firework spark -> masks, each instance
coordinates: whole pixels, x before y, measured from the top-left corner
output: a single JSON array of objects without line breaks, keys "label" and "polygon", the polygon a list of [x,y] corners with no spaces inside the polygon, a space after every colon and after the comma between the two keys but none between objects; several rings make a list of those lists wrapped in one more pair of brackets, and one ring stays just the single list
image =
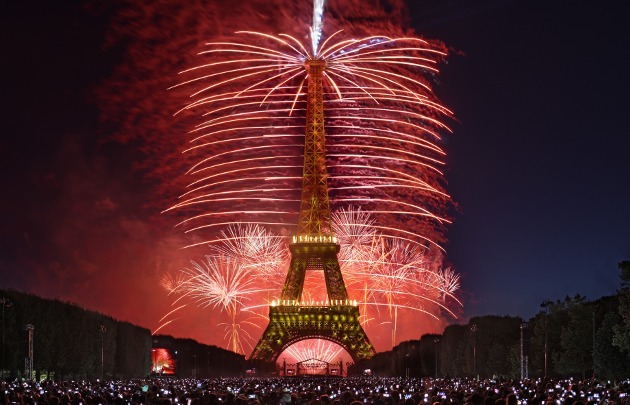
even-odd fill
[{"label": "firework spark", "polygon": [[169,273],[164,273],[160,279],[160,284],[169,294],[177,290],[185,280],[181,272],[173,273],[167,272]]},{"label": "firework spark", "polygon": [[451,302],[461,305],[454,294],[459,287],[457,275],[450,269],[442,271],[431,269],[434,264],[424,250],[404,240],[389,237],[377,231],[374,227],[372,218],[359,210],[339,210],[334,216],[334,230],[340,239],[341,249],[339,257],[345,281],[349,291],[361,299],[363,325],[367,332],[382,325],[386,325],[390,328],[391,344],[395,345],[398,340],[398,313],[421,313],[436,319],[442,312],[455,316],[449,306]]},{"label": "firework spark", "polygon": [[221,231],[222,243],[210,245],[210,249],[214,255],[233,258],[253,277],[263,277],[274,286],[281,287],[282,279],[285,274],[289,259],[289,252],[286,245],[283,241],[283,237],[275,235],[265,228],[257,224],[249,224],[244,226],[229,225],[226,230]]},{"label": "firework spark", "polygon": [[242,226],[231,225],[222,231],[220,242],[212,245],[204,262],[192,262],[192,267],[183,270],[177,277],[171,276],[165,277],[169,291],[175,298],[173,305],[179,305],[164,316],[155,332],[177,319],[172,317],[188,304],[183,302],[196,302],[198,305],[220,309],[225,315],[226,320],[218,324],[225,329],[224,338],[229,349],[239,353],[245,353],[250,349],[253,340],[252,335],[266,319],[262,312],[273,299],[277,300],[289,259],[289,252],[283,237],[275,235],[257,224],[247,224]]},{"label": "firework spark", "polygon": [[183,271],[186,279],[180,286],[178,290],[185,297],[189,297],[203,306],[223,309],[230,313],[236,312],[251,295],[261,290],[255,286],[254,278],[249,277],[247,272],[239,262],[231,258],[222,256],[207,256],[205,262],[199,263],[192,261],[192,267]]},{"label": "firework spark", "polygon": [[223,326],[225,331],[224,339],[227,341],[227,348],[236,353],[246,354],[251,349],[254,339],[248,330],[248,328],[255,329],[260,329],[259,322],[256,322],[255,317],[250,316],[242,320],[239,319],[240,311],[231,313],[231,318],[230,322],[219,323],[218,326]]},{"label": "firework spark", "polygon": [[[291,35],[239,30],[233,38],[207,43],[198,55],[202,62],[181,72],[181,81],[170,89],[189,94],[192,100],[176,114],[196,121],[183,156],[189,164],[189,188],[169,210],[186,217],[178,225],[195,239],[190,247],[210,247],[207,261],[184,271],[184,279],[176,289],[182,299],[187,297],[203,305],[223,309],[230,319],[224,323],[230,347],[241,352],[254,332],[240,313],[264,309],[278,295],[288,267],[287,237],[297,221],[299,202],[306,105],[307,61],[316,59],[324,62],[324,101],[327,136],[327,162],[335,231],[342,248],[339,257],[349,294],[360,302],[367,335],[389,335],[385,348],[399,342],[398,325],[407,316],[423,315],[439,322],[444,314],[455,316],[451,308],[460,280],[451,269],[442,270],[444,236],[450,198],[444,189],[443,170],[445,153],[440,146],[442,134],[451,130],[441,121],[453,114],[438,102],[431,89],[439,63],[446,55],[442,46],[419,38],[375,35],[354,39],[337,30],[320,42],[321,17],[314,13],[310,47]],[[306,282],[304,295],[319,301],[316,283]]]}]

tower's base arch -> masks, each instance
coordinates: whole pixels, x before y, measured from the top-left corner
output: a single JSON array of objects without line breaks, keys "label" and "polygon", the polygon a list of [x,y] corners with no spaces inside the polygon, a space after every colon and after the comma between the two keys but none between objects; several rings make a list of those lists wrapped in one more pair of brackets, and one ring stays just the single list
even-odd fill
[{"label": "tower's base arch", "polygon": [[359,306],[350,305],[305,306],[294,305],[270,306],[269,323],[260,340],[249,359],[272,363],[276,362],[281,353],[290,346],[300,341],[308,339],[322,339],[330,341],[339,345],[349,354],[355,363],[373,357],[375,351],[359,322]]}]

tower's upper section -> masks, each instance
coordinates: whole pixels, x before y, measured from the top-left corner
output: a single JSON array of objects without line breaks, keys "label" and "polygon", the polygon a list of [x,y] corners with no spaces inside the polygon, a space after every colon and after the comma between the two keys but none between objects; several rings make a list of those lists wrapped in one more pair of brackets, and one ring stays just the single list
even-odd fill
[{"label": "tower's upper section", "polygon": [[320,241],[333,242],[330,204],[328,195],[325,144],[324,111],[323,98],[323,73],[326,66],[325,61],[314,59],[305,61],[305,67],[308,73],[307,94],[306,125],[301,203],[298,225],[297,239],[307,242],[316,239]]}]

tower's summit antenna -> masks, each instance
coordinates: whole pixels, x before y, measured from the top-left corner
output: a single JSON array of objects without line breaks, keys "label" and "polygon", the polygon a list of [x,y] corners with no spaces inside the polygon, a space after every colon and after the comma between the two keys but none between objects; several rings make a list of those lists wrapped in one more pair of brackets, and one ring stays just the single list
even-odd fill
[{"label": "tower's summit antenna", "polygon": [[325,0],[314,0],[313,7],[313,18],[311,27],[311,31],[312,49],[313,55],[317,55],[318,51],[319,42],[321,38],[322,34],[323,20],[323,16]]}]

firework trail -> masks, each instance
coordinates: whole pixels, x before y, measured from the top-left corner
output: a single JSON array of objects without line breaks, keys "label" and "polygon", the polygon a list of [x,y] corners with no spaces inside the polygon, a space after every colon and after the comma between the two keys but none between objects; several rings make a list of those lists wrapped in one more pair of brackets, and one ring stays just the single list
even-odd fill
[{"label": "firework trail", "polygon": [[181,272],[173,273],[167,272],[162,275],[160,279],[160,285],[168,294],[175,292],[181,285],[185,281],[185,277],[183,276]]},{"label": "firework trail", "polygon": [[[262,291],[254,286],[254,280],[239,261],[225,256],[206,256],[206,262],[202,263],[192,262],[192,267],[183,271],[184,280],[173,293],[180,295],[173,304],[174,305],[186,298],[190,299],[205,307],[210,306],[214,308],[218,308],[227,314],[229,321],[218,324],[226,329],[224,338],[227,342],[227,348],[238,353],[244,353],[243,343],[244,339],[251,338],[248,332],[242,328],[247,324],[252,324],[249,320],[241,321],[243,303],[252,299],[252,295]],[[162,319],[164,326],[172,321],[165,315]],[[154,333],[163,327],[159,326]]]},{"label": "firework trail", "polygon": [[[158,193],[162,199],[174,198],[175,190],[185,190],[162,218],[181,218],[177,229],[184,232],[188,257],[216,256],[218,262],[232,262],[243,273],[240,285],[233,284],[233,295],[193,284],[212,280],[209,269],[220,270],[203,262],[181,274],[187,281],[171,295],[179,298],[173,309],[186,301],[223,309],[223,324],[233,329],[260,308],[262,314],[271,300],[276,299],[288,267],[271,252],[283,252],[297,222],[301,186],[306,97],[304,61],[315,58],[325,60],[325,100],[329,189],[334,214],[351,215],[334,229],[341,242],[340,262],[351,296],[364,306],[366,330],[379,350],[391,347],[392,325],[398,325],[397,340],[418,336],[425,328],[415,317],[425,313],[429,329],[441,326],[433,317],[442,318],[453,303],[459,279],[442,268],[445,233],[451,201],[444,189],[442,135],[450,131],[443,122],[452,113],[438,102],[431,90],[437,79],[437,66],[445,55],[444,45],[415,38],[391,23],[392,17],[378,7],[350,0],[327,5],[334,12],[326,15],[326,25],[314,14],[311,27],[295,24],[295,16],[311,14],[303,6],[255,2],[238,5],[250,31],[238,31],[243,21],[221,19],[232,10],[182,7],[174,16],[176,24],[163,26],[165,47],[159,57],[170,61],[159,65],[162,74],[152,84],[136,72],[147,72],[143,65],[134,66],[123,72],[149,88],[169,88],[170,100],[182,103],[173,121],[163,109],[154,110],[164,102],[140,90],[130,111],[148,111],[161,118],[157,122],[129,113],[129,120],[143,123],[141,131],[124,131],[124,142],[135,142],[127,133],[142,138],[147,154],[162,159],[144,170],[163,184]],[[413,277],[399,287],[406,294],[393,295],[394,267],[385,263],[398,263],[401,259],[386,249],[415,251],[418,258],[402,267]],[[269,234],[267,253],[246,253],[243,234],[256,235],[255,227]],[[175,86],[164,85],[171,68],[185,66]],[[202,44],[192,65],[183,55],[195,42]],[[181,140],[170,134],[183,132],[190,129],[187,145],[181,150]],[[249,277],[266,283],[258,291],[245,280]],[[381,290],[370,289],[369,277],[376,277]],[[151,26],[155,18],[149,15],[135,17]],[[257,330],[245,324],[240,328],[256,338]],[[192,30],[189,21],[206,20]],[[118,103],[118,95],[109,94],[108,102]],[[189,34],[184,40],[178,33],[179,29]],[[339,15],[348,15],[350,21],[340,21]],[[122,86],[110,91],[125,93]],[[173,176],[184,170],[188,176]],[[141,45],[136,53],[146,52]]]},{"label": "firework trail", "polygon": [[224,339],[227,343],[227,349],[237,353],[244,354],[248,353],[255,342],[255,340],[247,329],[250,328],[255,330],[260,329],[259,322],[256,322],[255,317],[248,317],[244,319],[239,319],[240,311],[235,311],[230,314],[231,318],[230,322],[219,323],[218,326],[224,327],[225,332]]},{"label": "firework trail", "polygon": [[160,320],[160,325],[154,333],[176,320],[182,309],[191,302],[203,307],[212,307],[225,313],[227,320],[218,323],[225,331],[223,338],[227,343],[227,348],[238,353],[247,353],[255,339],[252,336],[266,319],[264,311],[272,300],[277,300],[289,261],[289,252],[283,238],[275,235],[258,225],[237,226],[231,225],[221,232],[220,243],[210,246],[210,252],[202,263],[191,261],[192,266],[183,270],[176,277],[168,274],[162,279],[162,286],[171,295],[176,298],[172,304],[174,308]]},{"label": "firework trail", "polygon": [[[398,316],[400,312],[422,314],[437,319],[442,312],[457,317],[449,307],[453,303],[462,305],[454,294],[459,289],[459,276],[450,269],[436,271],[432,270],[434,264],[424,250],[401,239],[387,237],[375,230],[372,218],[360,210],[351,210],[340,210],[333,215],[334,230],[339,239],[341,250],[339,256],[342,271],[346,285],[353,296],[360,297],[361,309],[364,327],[368,333],[377,329],[389,329],[392,347],[398,342]],[[374,335],[384,336],[384,331]]]},{"label": "firework trail", "polygon": [[283,280],[290,257],[283,237],[273,234],[268,230],[257,224],[249,224],[245,226],[229,225],[226,230],[221,231],[221,244],[214,244],[209,247],[211,254],[218,256],[229,257],[238,262],[250,275],[264,277],[266,283],[271,283],[268,287],[277,289],[281,288]]},{"label": "firework trail", "polygon": [[197,115],[200,121],[191,132],[190,147],[185,151],[195,162],[187,172],[193,179],[174,208],[191,214],[178,225],[201,238],[191,246],[207,245],[217,239],[211,236],[227,222],[289,228],[295,222],[301,153],[304,128],[306,60],[319,59],[326,61],[325,77],[328,90],[325,101],[328,135],[331,140],[328,152],[332,203],[335,208],[355,204],[376,218],[375,228],[384,234],[439,251],[443,237],[440,230],[447,221],[442,209],[449,198],[440,186],[443,151],[439,148],[440,132],[449,129],[435,117],[451,113],[433,100],[429,85],[418,78],[418,72],[431,74],[437,71],[434,66],[444,53],[430,47],[425,41],[411,37],[396,39],[378,36],[336,42],[324,41],[319,52],[313,55],[297,39],[283,35],[274,36],[253,32],[239,32],[245,37],[243,42],[213,42],[200,54],[212,56],[209,62],[186,70],[182,74],[191,76],[176,86],[191,87],[194,100],[178,112]]}]

